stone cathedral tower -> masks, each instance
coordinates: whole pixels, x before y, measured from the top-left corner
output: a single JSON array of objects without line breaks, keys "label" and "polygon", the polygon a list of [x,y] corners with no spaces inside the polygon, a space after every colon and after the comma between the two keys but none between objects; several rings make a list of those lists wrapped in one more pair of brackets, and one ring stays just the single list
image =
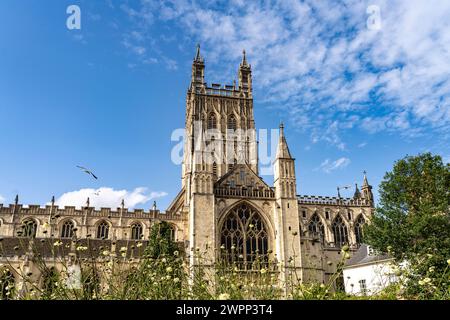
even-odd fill
[{"label": "stone cathedral tower", "polygon": [[231,85],[209,84],[205,81],[205,62],[198,46],[192,65],[191,79],[186,98],[185,144],[182,171],[182,189],[166,211],[170,214],[186,217],[183,233],[187,251],[192,252],[202,251],[204,260],[200,262],[191,254],[190,264],[211,264],[218,259],[233,262],[243,269],[252,270],[256,261],[276,262],[282,277],[292,270],[303,280],[323,281],[335,270],[326,262],[339,260],[340,246],[348,244],[355,251],[359,245],[362,224],[369,220],[372,213],[373,196],[365,175],[361,194],[357,192],[353,198],[310,196],[297,195],[296,163],[290,152],[284,132],[284,126],[280,124],[280,132],[277,153],[273,163],[274,175],[274,186],[269,186],[258,174],[258,162],[252,86],[252,70],[244,50],[237,74],[238,82],[233,81]]}]

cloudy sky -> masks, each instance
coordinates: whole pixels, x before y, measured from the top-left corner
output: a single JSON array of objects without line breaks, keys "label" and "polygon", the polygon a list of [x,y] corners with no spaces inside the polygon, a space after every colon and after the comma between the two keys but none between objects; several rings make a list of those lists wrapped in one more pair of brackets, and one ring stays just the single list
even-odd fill
[{"label": "cloudy sky", "polygon": [[[170,138],[173,131],[184,126],[184,101],[196,44],[200,43],[206,62],[206,82],[229,84],[237,77],[237,69],[244,48],[252,66],[256,124],[258,128],[273,129],[283,120],[291,152],[296,158],[299,194],[336,195],[336,187],[362,182],[362,173],[365,169],[375,190],[396,159],[426,151],[438,154],[450,162],[450,4],[449,0],[293,1],[159,1],[143,0],[127,1],[3,0],[0,4],[0,142],[2,146],[0,161],[0,202],[11,203],[18,192],[21,203],[46,204],[53,194],[61,205],[82,205],[90,196],[92,205],[117,207],[124,198],[128,207],[150,208],[154,201],[164,210],[179,190],[181,167],[171,162],[171,151],[175,144]],[[78,5],[81,10],[81,30],[69,30],[66,26],[68,5]],[[88,166],[100,179],[95,180],[78,169],[76,165]],[[270,183],[273,177],[263,176]]]}]

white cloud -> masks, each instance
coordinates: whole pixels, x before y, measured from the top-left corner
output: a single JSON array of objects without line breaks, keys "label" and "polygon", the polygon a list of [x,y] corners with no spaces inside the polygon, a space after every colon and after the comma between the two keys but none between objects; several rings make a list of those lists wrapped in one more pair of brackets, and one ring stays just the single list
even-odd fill
[{"label": "white cloud", "polygon": [[321,165],[315,170],[321,170],[326,173],[330,173],[335,170],[340,169],[347,167],[350,163],[351,162],[349,158],[343,157],[332,162],[328,159],[327,159],[321,163]]},{"label": "white cloud", "polygon": [[[135,19],[151,23],[158,19],[163,22],[175,23],[192,39],[202,42],[202,49],[209,65],[214,65],[215,72],[213,80],[230,83],[236,76],[234,66],[239,58],[244,47],[254,71],[254,86],[258,93],[258,98],[288,113],[293,123],[302,130],[310,132],[312,141],[327,141],[342,150],[347,146],[340,135],[344,131],[355,127],[373,134],[380,131],[399,133],[404,136],[412,137],[431,132],[449,132],[450,118],[450,1],[446,0],[388,0],[379,0],[373,3],[381,7],[382,29],[377,31],[369,30],[366,26],[368,1],[362,0],[351,0],[343,2],[306,0],[300,1],[247,2],[242,6],[236,4],[198,3],[187,1],[142,1],[141,8],[127,9],[128,14]],[[443,140],[449,135],[439,135]]]},{"label": "white cloud", "polygon": [[112,188],[106,187],[102,187],[98,189],[91,189],[87,188],[65,193],[56,200],[56,204],[60,206],[73,206],[80,207],[85,206],[88,196],[90,200],[90,206],[98,208],[104,207],[115,208],[120,207],[122,199],[125,201],[125,206],[128,208],[134,208],[138,205],[143,205],[151,200],[166,196],[167,192],[148,192],[147,188],[142,187],[136,188],[132,191],[124,190],[115,190]]},{"label": "white cloud", "polygon": [[1,194],[0,197],[0,203],[4,203],[5,200],[6,202],[6,200]]}]

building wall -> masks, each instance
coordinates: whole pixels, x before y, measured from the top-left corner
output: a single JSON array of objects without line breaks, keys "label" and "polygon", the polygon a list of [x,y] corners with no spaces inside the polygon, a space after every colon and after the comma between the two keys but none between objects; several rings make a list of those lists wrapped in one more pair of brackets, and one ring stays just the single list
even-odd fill
[{"label": "building wall", "polygon": [[[389,263],[392,260],[385,260],[365,265],[357,265],[353,267],[348,267],[343,270],[345,288],[346,294],[367,295],[375,294],[390,284],[397,280],[392,268]],[[365,281],[366,289],[366,294],[361,287],[361,281]]]}]

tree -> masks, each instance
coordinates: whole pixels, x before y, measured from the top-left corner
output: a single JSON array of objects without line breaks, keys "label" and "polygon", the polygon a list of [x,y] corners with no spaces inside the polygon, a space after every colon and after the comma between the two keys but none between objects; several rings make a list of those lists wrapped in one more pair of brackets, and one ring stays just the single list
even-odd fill
[{"label": "tree", "polygon": [[[448,261],[450,254],[450,164],[443,164],[441,156],[435,156],[430,153],[424,153],[417,156],[407,156],[395,163],[392,171],[386,173],[380,187],[380,200],[370,224],[364,228],[364,241],[378,250],[384,252],[390,252],[397,261],[407,261],[412,270],[411,277],[416,280],[425,277],[430,278],[430,270],[436,274],[443,273],[448,269]],[[439,285],[448,284],[448,279],[444,283],[440,280]]]},{"label": "tree", "polygon": [[152,226],[150,233],[148,251],[149,257],[156,258],[162,255],[173,255],[173,253],[179,249],[177,245],[173,239],[173,227],[168,223],[164,221],[159,222],[161,223],[157,223]]}]

